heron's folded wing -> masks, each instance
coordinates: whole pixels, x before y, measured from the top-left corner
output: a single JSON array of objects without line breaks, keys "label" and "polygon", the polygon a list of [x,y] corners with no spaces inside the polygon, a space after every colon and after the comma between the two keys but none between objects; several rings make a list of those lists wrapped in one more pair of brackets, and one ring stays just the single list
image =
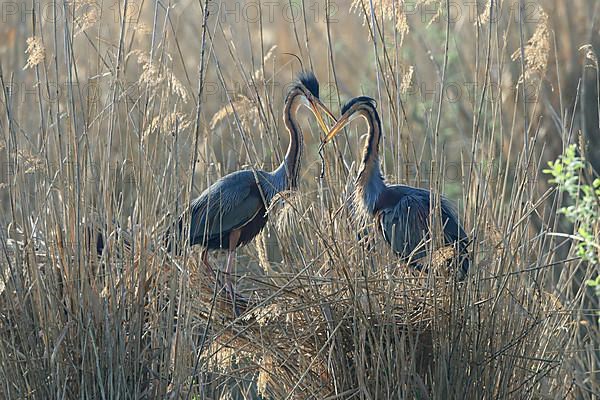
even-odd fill
[{"label": "heron's folded wing", "polygon": [[253,177],[246,180],[239,179],[224,179],[216,183],[208,189],[197,199],[192,204],[191,237],[191,243],[199,243],[219,236],[234,229],[242,227],[252,220],[263,207],[263,202]]},{"label": "heron's folded wing", "polygon": [[442,215],[442,222],[444,226],[444,234],[445,242],[448,244],[456,242],[461,242],[468,241],[468,238],[462,227],[459,223],[458,217],[453,207],[448,200],[444,198],[441,203]]},{"label": "heron's folded wing", "polygon": [[[401,197],[395,206],[382,209],[378,212],[378,221],[385,240],[391,245],[393,250],[405,257],[410,257],[414,260],[424,257],[426,253],[426,248],[423,240],[430,237],[429,226],[429,197],[418,195],[405,195]],[[466,247],[468,243],[468,237],[459,223],[456,214],[448,200],[444,198],[441,205],[442,222],[444,233],[444,240],[446,245],[455,245],[459,255],[459,263],[462,273],[466,274],[470,265],[470,257]]]},{"label": "heron's folded wing", "polygon": [[405,195],[400,198],[396,205],[380,209],[377,214],[379,225],[385,239],[391,246],[394,251],[404,256],[409,256],[415,249],[419,248],[419,250],[411,256],[415,259],[423,256],[425,248],[422,243],[422,241],[428,231],[428,223],[429,205],[419,196]]}]

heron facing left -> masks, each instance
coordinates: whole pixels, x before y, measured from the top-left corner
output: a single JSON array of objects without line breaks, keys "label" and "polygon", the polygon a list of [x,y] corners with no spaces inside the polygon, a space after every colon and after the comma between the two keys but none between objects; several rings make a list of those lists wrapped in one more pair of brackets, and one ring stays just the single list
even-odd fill
[{"label": "heron facing left", "polygon": [[[191,213],[189,242],[189,246],[198,245],[203,248],[201,257],[203,263],[209,272],[214,276],[214,271],[208,260],[208,250],[227,250],[228,256],[225,271],[225,287],[232,301],[235,313],[235,296],[231,280],[231,276],[235,263],[235,252],[237,248],[250,242],[264,227],[267,221],[267,211],[275,195],[283,191],[298,189],[299,172],[303,151],[303,136],[297,120],[297,113],[302,106],[307,107],[314,115],[323,132],[327,133],[328,129],[321,113],[325,112],[335,122],[335,117],[319,98],[319,84],[313,72],[302,72],[289,91],[285,100],[283,114],[284,124],[289,134],[289,143],[284,159],[277,169],[271,172],[259,170],[240,170],[222,177],[204,191],[200,196],[193,200],[187,212]],[[168,234],[167,249],[172,250],[172,239],[181,240],[185,214],[179,218],[176,235]]]},{"label": "heron facing left", "polygon": [[[351,205],[358,217],[372,221],[394,252],[416,267],[422,266],[419,260],[425,256],[425,242],[431,237],[429,224],[432,193],[426,189],[397,184],[388,184],[384,179],[380,167],[379,149],[382,132],[381,122],[373,99],[366,96],[360,96],[352,99],[342,107],[342,114],[323,141],[322,146],[333,139],[346,125],[358,118],[364,119],[369,127],[363,150],[362,157]],[[458,269],[456,278],[463,279],[469,271],[470,255],[467,248],[469,239],[450,201],[440,194],[440,213],[444,245],[451,245],[456,249]]]}]

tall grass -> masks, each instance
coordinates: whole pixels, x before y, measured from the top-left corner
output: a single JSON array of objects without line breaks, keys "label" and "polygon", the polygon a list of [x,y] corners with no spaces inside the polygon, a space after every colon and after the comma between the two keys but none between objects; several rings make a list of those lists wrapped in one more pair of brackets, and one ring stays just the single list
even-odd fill
[{"label": "tall grass", "polygon": [[[579,0],[567,7],[557,0],[534,2],[413,2],[415,7],[392,1],[242,3],[205,1],[155,2],[126,1],[109,4],[92,0],[51,3],[36,0],[3,4],[0,52],[0,157],[1,163],[0,392],[3,398],[277,398],[414,398],[591,399],[599,397],[597,300],[584,282],[597,276],[599,267],[579,260],[575,230],[556,211],[566,204],[540,171],[572,142],[598,171],[595,133],[598,128],[597,3]],[[324,151],[324,176],[318,150],[320,132],[308,112],[300,116],[306,147],[300,192],[286,195],[270,210],[268,227],[253,243],[238,251],[237,289],[252,301],[244,314],[235,318],[223,292],[205,276],[197,248],[178,256],[167,253],[160,242],[166,228],[190,200],[219,177],[240,168],[273,168],[281,161],[287,142],[281,116],[287,86],[301,68],[314,69],[321,82],[322,99],[336,112],[344,100],[363,93],[376,98],[385,130],[382,147],[383,171],[389,180],[432,189],[453,199],[472,239],[473,264],[467,281],[459,283],[447,276],[445,262],[432,259],[428,273],[417,273],[402,265],[375,233],[357,240],[358,227],[344,208],[366,128],[354,123]],[[213,254],[210,261],[218,267],[225,262],[220,254]],[[98,237],[102,237],[103,251],[98,255]],[[298,54],[302,67],[287,52]]]}]

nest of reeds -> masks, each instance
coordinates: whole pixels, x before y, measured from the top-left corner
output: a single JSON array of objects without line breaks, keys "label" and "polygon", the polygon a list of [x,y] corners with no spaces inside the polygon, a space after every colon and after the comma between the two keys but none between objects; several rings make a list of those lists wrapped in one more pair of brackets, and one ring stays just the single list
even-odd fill
[{"label": "nest of reeds", "polygon": [[[357,364],[365,365],[364,356],[370,354],[371,342],[365,335],[387,338],[391,352],[404,352],[401,356],[412,359],[413,366],[407,369],[407,374],[424,372],[433,368],[431,355],[431,331],[444,324],[450,313],[451,296],[459,284],[442,274],[417,272],[399,264],[374,271],[366,277],[357,275],[350,282],[345,278],[296,276],[282,286],[270,282],[258,282],[248,301],[235,302],[241,315],[236,315],[230,298],[207,275],[202,266],[193,265],[189,271],[192,301],[192,314],[199,326],[205,327],[209,324],[207,343],[201,356],[202,360],[213,369],[226,373],[241,369],[255,380],[258,393],[268,398],[325,398],[339,391],[339,370],[343,369],[346,375],[359,373]],[[356,379],[348,375],[347,380]]]}]

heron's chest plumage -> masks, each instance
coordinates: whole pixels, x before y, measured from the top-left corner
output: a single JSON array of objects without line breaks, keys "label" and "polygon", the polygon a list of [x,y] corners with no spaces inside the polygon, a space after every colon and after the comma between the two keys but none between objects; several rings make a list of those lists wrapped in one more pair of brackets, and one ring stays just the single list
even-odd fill
[{"label": "heron's chest plumage", "polygon": [[265,226],[267,222],[268,218],[265,205],[263,203],[262,207],[258,210],[254,217],[245,225],[241,228],[241,232],[238,247],[245,245],[254,239],[262,230]]}]

